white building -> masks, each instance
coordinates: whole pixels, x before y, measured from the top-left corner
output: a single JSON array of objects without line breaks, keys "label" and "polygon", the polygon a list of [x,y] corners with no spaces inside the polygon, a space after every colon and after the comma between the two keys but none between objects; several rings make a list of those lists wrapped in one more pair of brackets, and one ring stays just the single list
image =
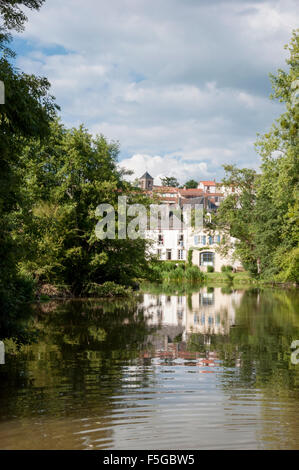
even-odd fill
[{"label": "white building", "polygon": [[150,249],[152,253],[157,255],[158,259],[164,260],[187,261],[189,250],[192,250],[192,261],[194,265],[199,266],[201,270],[207,271],[208,266],[212,266],[216,272],[220,272],[222,266],[231,265],[234,269],[238,269],[242,268],[241,263],[233,259],[232,254],[226,257],[221,256],[218,249],[221,239],[221,233],[215,233],[212,237],[204,227],[196,231],[189,224],[185,224],[180,228],[172,222],[174,217],[171,212],[176,208],[181,208],[187,205],[200,204],[207,210],[217,210],[217,208],[224,197],[224,193],[219,193],[219,184],[214,181],[200,181],[197,189],[191,190],[154,186],[152,177],[146,172],[140,180],[140,184],[142,188],[148,187],[146,182],[149,181],[152,188],[152,193],[160,196],[161,202],[168,205],[170,217],[170,223],[159,228],[146,231],[146,238],[153,242]]}]

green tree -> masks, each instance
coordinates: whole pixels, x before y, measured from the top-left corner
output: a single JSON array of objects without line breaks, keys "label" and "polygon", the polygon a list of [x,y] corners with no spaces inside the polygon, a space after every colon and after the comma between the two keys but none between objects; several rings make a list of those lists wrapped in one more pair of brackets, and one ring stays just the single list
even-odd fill
[{"label": "green tree", "polygon": [[44,2],[46,0],[0,0],[0,14],[3,22],[0,26],[1,30],[9,30],[13,29],[20,32],[24,29],[24,24],[27,20],[27,17],[21,8],[22,6],[27,8],[32,9],[38,10]]},{"label": "green tree", "polygon": [[[24,168],[20,160],[21,153],[28,140],[34,138],[45,139],[49,132],[49,123],[55,116],[57,107],[54,102],[54,97],[49,94],[50,85],[47,79],[25,74],[16,69],[4,54],[0,59],[0,79],[5,83],[5,104],[0,106],[0,305],[2,312],[10,308],[20,296],[20,284],[17,273],[17,264],[21,257],[21,223],[23,207],[23,200],[21,192],[21,186],[24,175]],[[20,29],[26,19],[19,8],[20,4],[33,8],[42,2],[27,1],[17,2],[0,1],[0,13],[3,20],[0,31],[0,49],[5,49],[7,42],[7,30],[14,28]]]},{"label": "green tree", "polygon": [[[230,251],[234,251],[235,256],[240,259],[246,269],[255,274],[259,273],[260,269],[260,260],[257,253],[256,241],[254,237],[256,225],[255,211],[256,201],[255,187],[256,175],[255,171],[250,169],[239,169],[234,165],[224,165],[226,175],[222,182],[223,185],[229,187],[233,186],[239,189],[228,195],[221,204],[218,211],[215,215],[209,228],[220,230],[223,234],[221,243],[219,249],[225,257]],[[231,237],[236,239],[233,243]]]},{"label": "green tree", "polygon": [[39,282],[60,283],[68,284],[75,295],[82,294],[90,283],[101,283],[105,281],[112,281],[129,286],[135,278],[142,277],[149,270],[147,256],[147,242],[142,239],[113,239],[97,240],[95,233],[97,220],[95,213],[97,206],[102,203],[109,203],[117,210],[118,196],[127,195],[128,203],[137,202],[150,203],[141,192],[132,192],[132,186],[122,179],[122,172],[117,169],[118,143],[110,143],[102,136],[92,137],[82,125],[77,129],[66,130],[58,121],[52,125],[52,132],[46,143],[41,144],[37,139],[33,140],[23,153],[22,159],[26,168],[26,178],[24,189],[29,211],[32,206],[33,210],[24,229],[24,236],[31,249],[22,268]]},{"label": "green tree", "polygon": [[271,75],[273,90],[272,99],[278,99],[285,104],[286,110],[275,122],[269,132],[257,139],[256,147],[262,159],[261,172],[256,184],[257,200],[257,211],[263,219],[263,223],[257,226],[256,235],[257,240],[263,251],[264,264],[263,269],[266,275],[277,275],[280,280],[287,281],[299,281],[299,157],[298,151],[299,147],[298,134],[299,110],[299,39],[298,30],[293,32],[290,44],[286,46],[289,52],[287,63],[289,67],[288,71],[278,70],[277,76]]},{"label": "green tree", "polygon": [[162,186],[173,187],[178,187],[179,185],[179,183],[175,177],[163,177],[165,178],[161,178],[161,180]]},{"label": "green tree", "polygon": [[227,175],[222,184],[229,186],[233,185],[237,190],[228,196],[222,204],[214,220],[216,226],[227,234],[226,240],[221,249],[226,252],[230,247],[230,236],[236,238],[235,248],[236,255],[240,258],[246,268],[254,274],[261,274],[263,278],[275,278],[282,281],[299,282],[299,188],[298,177],[299,173],[298,134],[299,101],[298,97],[299,87],[298,75],[299,71],[299,45],[298,32],[294,31],[288,48],[290,56],[287,61],[289,68],[288,73],[280,69],[276,76],[271,76],[273,91],[272,98],[278,99],[285,104],[286,110],[275,122],[269,132],[263,136],[259,136],[256,147],[262,159],[260,171],[257,175],[253,170],[245,169],[240,170],[233,166],[225,165]]},{"label": "green tree", "polygon": [[198,186],[198,182],[195,180],[193,179],[188,180],[185,184],[184,187],[186,187],[186,189],[196,189]]}]

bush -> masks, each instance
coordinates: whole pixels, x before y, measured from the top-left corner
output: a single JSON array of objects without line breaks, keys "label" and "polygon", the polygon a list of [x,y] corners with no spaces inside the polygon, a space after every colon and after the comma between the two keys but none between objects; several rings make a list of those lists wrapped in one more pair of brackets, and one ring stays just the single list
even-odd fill
[{"label": "bush", "polygon": [[199,281],[203,281],[205,278],[204,273],[200,271],[199,267],[195,266],[189,266],[191,267],[187,267],[185,277],[187,278],[185,279],[192,282]]},{"label": "bush", "polygon": [[203,274],[200,270],[199,267],[195,266],[187,266],[187,268],[184,264],[180,264],[171,268],[168,266],[166,270],[164,269],[165,265],[161,266],[162,270],[160,270],[160,274],[162,282],[167,284],[168,283],[180,283],[187,282],[191,283],[205,280],[204,272]]},{"label": "bush", "polygon": [[221,268],[221,272],[232,272],[233,270],[233,266],[229,265],[223,265]]},{"label": "bush", "polygon": [[86,288],[86,293],[93,296],[106,297],[123,296],[123,297],[132,295],[132,289],[129,287],[122,286],[110,281],[108,281],[102,284],[90,283]]},{"label": "bush", "polygon": [[174,270],[170,271],[169,276],[169,280],[174,281],[181,281],[183,278],[185,273],[183,268],[179,266],[180,267],[175,268]]},{"label": "bush", "polygon": [[207,266],[207,272],[212,273],[210,272],[214,272],[214,266]]}]

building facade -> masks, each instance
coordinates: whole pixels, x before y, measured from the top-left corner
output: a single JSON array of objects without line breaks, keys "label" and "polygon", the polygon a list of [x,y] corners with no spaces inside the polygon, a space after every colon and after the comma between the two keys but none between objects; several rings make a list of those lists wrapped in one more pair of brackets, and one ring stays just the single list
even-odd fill
[{"label": "building facade", "polygon": [[155,186],[153,178],[146,172],[140,179],[140,187],[146,190],[148,195],[154,195],[159,197],[161,203],[167,204],[169,211],[169,223],[164,228],[162,224],[157,229],[150,229],[146,231],[146,238],[152,241],[151,252],[156,255],[158,259],[162,260],[187,261],[188,257],[188,252],[192,249],[192,263],[197,266],[203,271],[207,271],[209,266],[213,267],[216,272],[220,272],[222,266],[230,265],[236,270],[242,270],[241,263],[233,258],[233,251],[226,258],[220,254],[218,249],[221,242],[221,233],[217,232],[211,235],[208,230],[203,227],[196,230],[189,224],[184,224],[180,227],[176,224],[172,220],[175,209],[184,209],[187,205],[191,209],[197,205],[199,205],[207,211],[208,216],[219,207],[219,205],[225,196],[223,192],[219,192],[220,185],[214,181],[200,181],[197,189],[190,189]]}]

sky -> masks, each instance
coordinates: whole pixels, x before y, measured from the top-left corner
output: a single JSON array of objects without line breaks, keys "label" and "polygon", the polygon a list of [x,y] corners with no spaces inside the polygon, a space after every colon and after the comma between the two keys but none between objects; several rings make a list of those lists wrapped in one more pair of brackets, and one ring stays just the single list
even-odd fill
[{"label": "sky", "polygon": [[39,12],[29,12],[25,32],[15,36],[13,46],[17,52],[16,65],[26,72],[47,76],[52,85],[52,92],[61,108],[62,120],[68,128],[82,123],[94,134],[103,134],[109,140],[120,141],[120,166],[134,171],[133,180],[148,171],[159,185],[159,177],[174,176],[182,184],[189,179],[220,179],[223,175],[223,163],[258,169],[260,159],[254,149],[256,133],[265,133],[283,110],[283,105],[269,99],[271,88],[269,73],[275,73],[279,67],[286,68],[287,51],[283,47],[290,39],[292,30],[298,26],[298,6],[296,0],[108,0],[47,0]]}]

